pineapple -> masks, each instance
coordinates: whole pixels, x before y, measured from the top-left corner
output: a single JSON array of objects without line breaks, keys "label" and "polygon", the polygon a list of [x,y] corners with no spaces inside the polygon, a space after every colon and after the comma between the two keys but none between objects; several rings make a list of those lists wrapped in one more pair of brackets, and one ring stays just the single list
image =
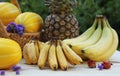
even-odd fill
[{"label": "pineapple", "polygon": [[73,8],[72,10],[72,6],[75,6],[76,0],[73,2],[73,0],[46,0],[45,2],[48,7],[49,5],[49,8],[52,12],[53,13],[48,16],[47,17],[45,20],[45,24],[43,30],[43,38],[46,42],[47,41],[53,38],[54,37],[58,38],[62,40],[67,38],[71,38],[75,37],[79,35],[79,31],[78,22],[74,15],[72,14]]}]

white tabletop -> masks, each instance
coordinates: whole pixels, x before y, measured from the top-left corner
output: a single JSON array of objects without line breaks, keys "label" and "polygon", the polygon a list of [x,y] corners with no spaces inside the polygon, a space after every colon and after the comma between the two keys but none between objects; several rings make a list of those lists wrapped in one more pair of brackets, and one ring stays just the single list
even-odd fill
[{"label": "white tabletop", "polygon": [[6,75],[4,76],[120,76],[120,52],[116,51],[112,57],[110,59],[111,62],[112,60],[113,64],[111,68],[112,69],[106,70],[98,70],[98,68],[93,68],[95,69],[88,68],[87,64],[83,64],[75,66],[74,67],[70,66],[67,71],[64,71],[60,70],[54,71],[48,68],[49,69],[40,70],[37,65],[26,65],[23,59],[20,64],[17,65],[20,65],[22,69],[21,68],[20,75],[16,75],[15,72],[10,70],[6,71]]}]

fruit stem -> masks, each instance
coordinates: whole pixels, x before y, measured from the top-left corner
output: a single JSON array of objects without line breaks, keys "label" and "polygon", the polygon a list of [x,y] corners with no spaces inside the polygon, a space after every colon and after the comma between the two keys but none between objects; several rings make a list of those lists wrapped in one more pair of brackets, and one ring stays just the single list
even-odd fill
[{"label": "fruit stem", "polygon": [[102,15],[96,15],[96,18],[104,18],[104,16]]}]

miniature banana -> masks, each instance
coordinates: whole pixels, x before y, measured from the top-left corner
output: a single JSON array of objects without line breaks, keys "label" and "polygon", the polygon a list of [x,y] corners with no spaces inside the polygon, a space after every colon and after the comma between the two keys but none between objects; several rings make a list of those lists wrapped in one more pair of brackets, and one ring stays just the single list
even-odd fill
[{"label": "miniature banana", "polygon": [[[27,54],[23,54],[23,56],[26,61],[27,59],[25,59],[27,55],[31,63],[31,64],[36,64],[37,63],[37,56],[36,56],[36,51],[35,51],[36,49],[35,49],[35,46],[33,41],[30,41],[28,44],[26,44],[23,51],[24,51],[23,53],[27,53]],[[25,52],[26,51],[26,52]],[[25,56],[25,57],[24,56]]]},{"label": "miniature banana", "polygon": [[27,48],[28,44],[28,42],[23,48],[23,56],[25,60],[26,64],[31,64],[32,63],[28,55],[28,49],[27,51],[28,46]]},{"label": "miniature banana", "polygon": [[94,60],[97,61],[101,61],[108,60],[113,54],[116,50],[118,46],[118,41],[119,43],[117,32],[113,29],[110,27],[110,25],[106,19],[106,22],[108,26],[111,30],[113,35],[113,40],[112,44],[107,51],[105,51],[103,55],[100,56],[95,58]]},{"label": "miniature banana", "polygon": [[43,47],[45,43],[43,42],[38,41],[39,53]]},{"label": "miniature banana", "polygon": [[25,60],[26,63],[29,64],[37,64],[39,56],[40,50],[39,46],[41,45],[37,44],[41,42],[37,40],[30,40],[28,43],[27,42],[23,48],[23,56]]},{"label": "miniature banana", "polygon": [[50,43],[52,44],[49,50],[48,58],[48,62],[51,69],[54,70],[58,69],[58,65],[56,53],[56,45],[54,41]]},{"label": "miniature banana", "polygon": [[63,49],[65,55],[69,62],[73,64],[80,64],[82,61],[81,57],[76,54],[67,44],[61,41],[60,40],[61,44],[61,45]]},{"label": "miniature banana", "polygon": [[72,44],[70,45],[73,50],[79,55],[82,57],[83,57],[83,56],[81,52],[82,49],[88,46],[95,44],[100,38],[102,34],[101,20],[102,19],[98,19],[98,24],[97,28],[93,34],[92,34],[90,38],[84,41],[78,43]]},{"label": "miniature banana", "polygon": [[106,20],[102,20],[103,22],[103,27],[104,25],[103,30],[103,32],[101,37],[99,41],[95,44],[87,47],[82,50],[82,53],[87,57],[90,59],[95,60],[93,59],[104,54],[105,51],[109,49],[109,47],[111,47],[113,41],[113,37],[111,29],[108,27],[105,21]]},{"label": "miniature banana", "polygon": [[67,70],[68,66],[66,58],[64,54],[61,46],[60,45],[59,41],[57,39],[57,45],[56,50],[57,54],[58,62],[62,70]]},{"label": "miniature banana", "polygon": [[38,40],[34,40],[34,44],[36,55],[38,61],[40,49],[38,45],[40,45],[38,43],[39,41]]},{"label": "miniature banana", "polygon": [[40,69],[43,69],[44,68],[47,61],[48,53],[49,50],[51,45],[50,44],[49,42],[46,42],[41,50],[40,55],[38,61],[38,65]]},{"label": "miniature banana", "polygon": [[63,42],[69,45],[70,44],[78,43],[82,41],[87,40],[94,32],[96,28],[97,20],[96,18],[92,26],[84,32],[84,33],[77,37],[76,38],[68,39],[63,40]]}]

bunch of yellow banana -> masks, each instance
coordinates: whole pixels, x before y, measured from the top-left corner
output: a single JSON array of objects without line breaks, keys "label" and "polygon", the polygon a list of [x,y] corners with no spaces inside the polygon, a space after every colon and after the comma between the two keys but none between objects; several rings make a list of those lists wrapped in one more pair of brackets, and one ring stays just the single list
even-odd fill
[{"label": "bunch of yellow banana", "polygon": [[59,66],[62,70],[67,70],[68,68],[68,62],[71,62],[69,63],[76,65],[74,64],[79,64],[83,61],[82,60],[71,48],[60,40],[53,40],[46,42],[41,50],[38,61],[38,65],[40,69],[46,68],[45,67],[45,66],[48,60],[48,64],[51,69],[54,70],[58,69]]},{"label": "bunch of yellow banana", "polygon": [[82,53],[87,57],[90,59],[97,61],[101,61],[108,60],[113,54],[116,50],[118,45],[118,41],[119,42],[117,33],[110,25],[108,21],[104,16],[102,19],[103,30],[102,35],[97,43],[87,47],[82,50]]},{"label": "bunch of yellow banana", "polygon": [[30,40],[28,43],[27,42],[23,48],[23,56],[25,60],[26,64],[37,64],[39,56],[40,50],[44,44],[45,43],[38,41],[40,40]]},{"label": "bunch of yellow banana", "polygon": [[66,39],[62,41],[64,42],[69,45],[70,45],[71,48],[79,55],[83,58],[86,58],[97,61],[101,61],[106,60],[110,58],[117,48],[118,44],[118,37],[116,31],[112,28],[110,26],[107,20],[104,16],[100,15],[98,15],[98,17],[97,15],[93,24],[88,30],[78,37],[76,38],[70,39]]}]

